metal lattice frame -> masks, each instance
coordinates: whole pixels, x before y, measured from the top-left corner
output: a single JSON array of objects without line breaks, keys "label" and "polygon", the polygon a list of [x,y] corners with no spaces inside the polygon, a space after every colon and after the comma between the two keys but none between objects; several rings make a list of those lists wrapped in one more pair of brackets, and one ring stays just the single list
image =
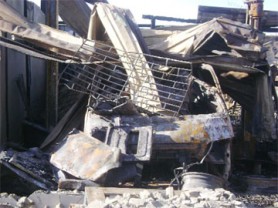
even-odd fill
[{"label": "metal lattice frame", "polygon": [[[191,64],[187,62],[143,54],[139,54],[130,52],[119,51],[112,47],[103,43],[86,40],[80,48],[76,56],[82,56],[79,54],[91,52],[91,55],[86,58],[86,63],[79,64],[73,63],[68,64],[63,71],[60,78],[60,83],[66,85],[69,89],[89,94],[96,99],[109,100],[115,100],[127,95],[137,107],[142,108],[152,113],[156,113],[177,116],[187,111],[185,100],[191,74]],[[186,66],[189,68],[183,68],[178,66]]]}]

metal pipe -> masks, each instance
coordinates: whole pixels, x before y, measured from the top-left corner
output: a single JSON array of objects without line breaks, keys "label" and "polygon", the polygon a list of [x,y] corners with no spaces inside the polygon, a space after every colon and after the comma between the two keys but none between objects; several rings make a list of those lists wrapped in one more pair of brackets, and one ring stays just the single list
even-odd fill
[{"label": "metal pipe", "polygon": [[248,6],[248,12],[247,16],[250,17],[245,19],[247,20],[248,18],[248,23],[255,29],[260,30],[262,28],[261,21],[262,23],[263,11],[263,6],[264,0],[248,0],[245,2]]}]

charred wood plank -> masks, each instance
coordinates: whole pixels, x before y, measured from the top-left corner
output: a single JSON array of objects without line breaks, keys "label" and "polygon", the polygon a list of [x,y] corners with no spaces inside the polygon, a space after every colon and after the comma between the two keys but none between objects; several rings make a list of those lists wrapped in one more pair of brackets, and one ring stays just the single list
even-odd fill
[{"label": "charred wood plank", "polygon": [[42,181],[44,180],[39,180],[33,177],[27,173],[23,170],[22,170],[17,167],[16,167],[8,162],[2,160],[1,163],[17,175],[27,181],[35,185],[40,188],[45,190],[49,190],[50,189],[49,184],[46,184]]},{"label": "charred wood plank", "polygon": [[[98,3],[94,8],[92,13],[93,15],[90,24],[90,28],[94,29],[97,22],[101,22],[104,27],[122,62],[128,76],[129,76],[130,92],[132,97],[131,99],[136,101],[139,107],[156,112],[161,105],[160,99],[158,93],[157,87],[151,70],[145,57],[143,52],[142,44],[140,45],[141,40],[138,39],[138,34],[136,37],[137,30],[134,29],[130,23],[133,19],[133,18],[129,11],[126,11],[110,5]],[[94,31],[91,35],[91,39],[95,38]],[[100,18],[97,21],[96,18]]]},{"label": "charred wood plank", "polygon": [[84,114],[85,114],[87,102],[87,96],[83,95],[82,95],[59,122],[58,123],[52,131],[47,137],[40,147],[40,148],[45,149],[46,149],[50,148],[52,143],[54,142],[58,142],[62,140],[66,135],[70,131],[74,128],[75,128],[80,124],[83,119]]},{"label": "charred wood plank", "polygon": [[100,186],[92,181],[88,180],[69,179],[63,179],[65,180],[60,180],[58,184],[58,188],[64,190],[73,190],[84,191],[85,189],[85,187],[96,187]]}]

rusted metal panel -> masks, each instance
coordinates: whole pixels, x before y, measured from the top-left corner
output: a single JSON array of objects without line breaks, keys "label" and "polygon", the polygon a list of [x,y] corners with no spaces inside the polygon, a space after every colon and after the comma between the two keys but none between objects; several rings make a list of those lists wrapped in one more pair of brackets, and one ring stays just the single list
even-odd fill
[{"label": "rusted metal panel", "polygon": [[120,166],[120,149],[116,148],[112,148],[96,139],[85,134],[81,132],[76,132],[73,134],[71,134],[66,137],[65,141],[60,144],[57,150],[52,154],[50,162],[55,166],[60,169],[65,171],[76,177],[84,179],[89,179],[94,181],[98,179],[109,170]]},{"label": "rusted metal panel", "polygon": [[179,129],[175,131],[169,131],[165,130],[160,132],[164,135],[169,135],[174,142],[179,143],[185,143],[190,142],[195,143],[199,143],[203,141],[209,142],[232,138],[234,136],[233,133],[232,127],[227,116],[220,115],[222,116],[213,115],[207,114],[209,115],[195,115],[185,116],[183,121],[177,121],[173,124],[179,125]]},{"label": "rusted metal panel", "polygon": [[155,146],[164,145],[162,144],[189,143],[194,144],[207,143],[224,139],[229,139],[234,136],[232,127],[228,115],[214,114],[190,115],[184,116],[181,118],[176,118],[164,116],[154,116],[150,117],[144,116],[127,116],[107,118],[88,112],[86,116],[85,132],[95,135],[97,131],[101,131],[111,125],[118,128],[128,127],[132,126],[133,128],[137,127],[148,126],[153,126],[153,143]]}]

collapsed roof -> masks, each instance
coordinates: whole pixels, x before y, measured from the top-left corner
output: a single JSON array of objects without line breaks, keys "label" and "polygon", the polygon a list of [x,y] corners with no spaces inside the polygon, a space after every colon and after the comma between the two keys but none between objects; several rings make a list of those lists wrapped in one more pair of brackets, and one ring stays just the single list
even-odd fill
[{"label": "collapsed roof", "polygon": [[[248,25],[222,18],[218,18],[192,28],[169,36],[164,42],[152,45],[147,47],[141,34],[130,12],[104,3],[96,3],[91,13],[88,37],[94,40],[88,42],[90,50],[80,48],[84,42],[83,38],[73,36],[65,32],[51,28],[42,24],[32,23],[18,13],[2,0],[1,3],[1,12],[0,27],[2,31],[15,36],[13,40],[1,36],[0,44],[40,58],[44,58],[63,62],[88,63],[91,55],[97,48],[104,55],[108,52],[107,49],[113,49],[124,64],[124,68],[128,69],[129,61],[123,54],[127,51],[140,54],[149,54],[149,49],[155,54],[182,60],[187,62],[174,63],[182,67],[188,68],[188,63],[193,65],[193,75],[210,84],[215,84],[209,72],[201,67],[202,63],[210,64],[215,72],[223,91],[228,94],[244,107],[248,111],[254,113],[252,133],[261,139],[266,138],[276,138],[274,122],[274,108],[272,100],[272,92],[268,76],[269,66],[265,59],[266,51],[263,46],[264,34],[254,30]],[[79,4],[73,0],[78,6],[79,14],[88,20],[88,11],[80,0]],[[145,85],[154,92],[153,96],[158,98],[158,92],[154,84],[155,80],[149,81]],[[69,20],[72,19],[66,10],[63,0],[60,12]],[[141,64],[147,64],[151,57],[146,55],[139,58]],[[76,31],[85,36],[86,25],[83,29],[73,27]],[[143,74],[151,72],[151,68],[147,70],[148,65],[145,65]],[[154,100],[153,106],[159,105],[160,100]],[[130,82],[131,86],[136,83],[137,78]],[[153,79],[149,73],[148,79]],[[147,95],[141,95],[142,99]],[[129,69],[126,74],[130,75]],[[79,12],[83,8],[84,12]]]}]

